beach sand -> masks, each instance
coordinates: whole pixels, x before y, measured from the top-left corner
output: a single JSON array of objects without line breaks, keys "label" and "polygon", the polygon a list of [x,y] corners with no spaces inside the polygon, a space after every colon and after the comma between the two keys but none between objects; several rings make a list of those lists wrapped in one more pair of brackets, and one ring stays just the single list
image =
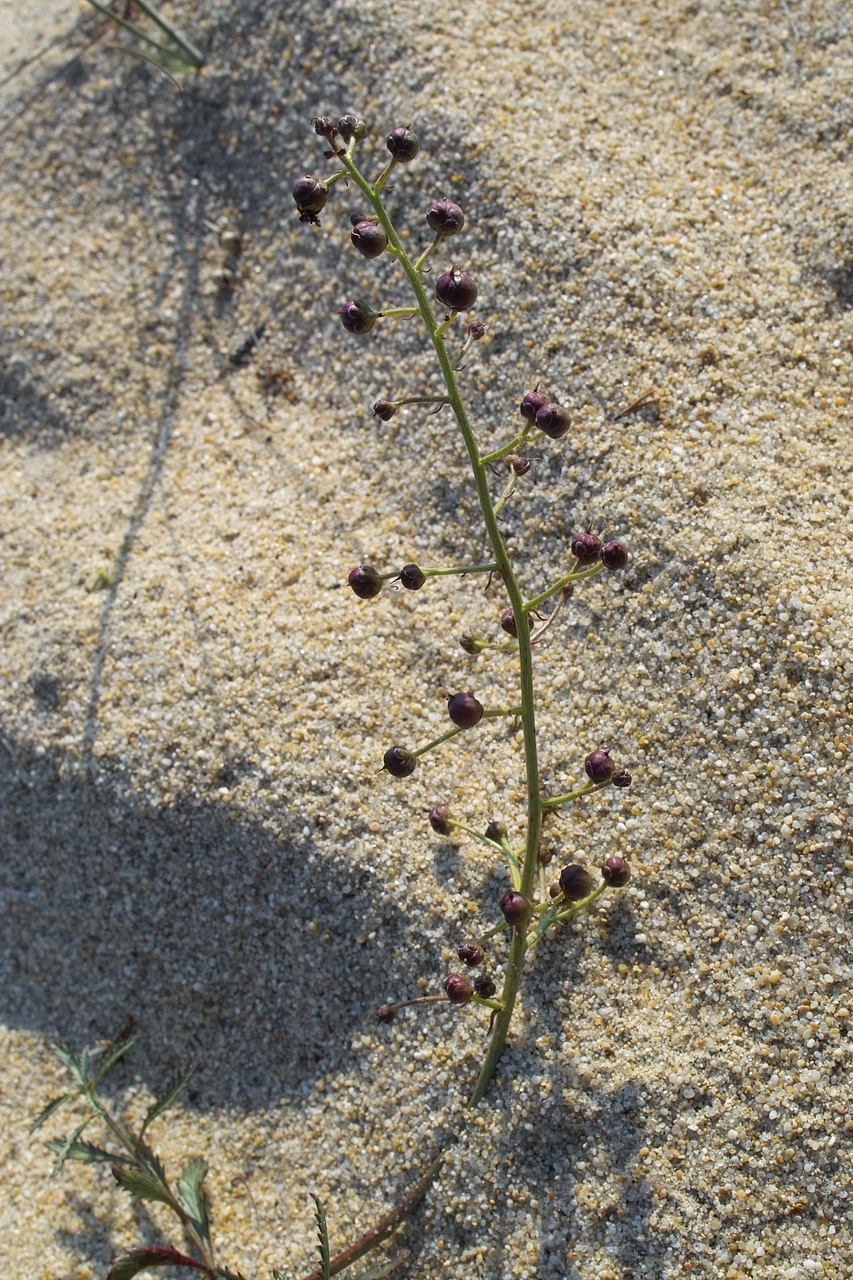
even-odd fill
[{"label": "beach sand", "polygon": [[[853,292],[853,22],[846,4],[698,3],[299,3],[289,10],[213,2],[167,11],[210,53],[207,67],[184,90],[116,48],[87,10],[25,29],[2,90],[3,278],[0,342],[2,977],[0,1254],[6,1280],[91,1280],[123,1249],[163,1239],[164,1218],[132,1205],[103,1168],[69,1164],[55,1180],[44,1141],[74,1128],[62,1112],[31,1138],[28,1123],[66,1083],[48,1041],[93,1047],[132,1029],[138,1040],[107,1092],[133,1118],[188,1061],[201,1067],[178,1107],[150,1135],[172,1173],[192,1154],[207,1160],[219,1264],[247,1275],[302,1275],[316,1265],[310,1191],[326,1202],[334,1250],[364,1231],[399,1197],[450,1132],[461,1132],[437,1184],[402,1238],[420,1280],[633,1280],[699,1276],[769,1280],[853,1277],[851,1229],[850,753]],[[389,321],[361,340],[345,335],[334,312],[349,297],[409,305],[393,261],[364,262],[348,245],[356,192],[335,187],[319,229],[300,225],[288,193],[298,174],[326,171],[311,116],[353,109],[372,125],[360,155],[378,173],[389,128],[412,121],[423,151],[394,181],[387,206],[412,247],[426,242],[425,208],[443,194],[465,207],[466,228],[435,260],[473,274],[487,331],[460,378],[484,449],[519,428],[518,401],[538,381],[573,414],[568,437],[543,444],[505,513],[505,536],[529,597],[566,570],[572,535],[592,525],[630,547],[629,568],[583,585],[536,652],[542,783],[567,790],[599,745],[634,774],[630,791],[606,791],[546,827],[555,866],[625,853],[633,882],[540,948],[526,976],[512,1040],[484,1105],[463,1111],[487,1040],[483,1010],[428,1007],[376,1026],[377,1004],[440,990],[461,939],[494,922],[507,878],[483,845],[434,836],[424,813],[441,800],[477,829],[496,819],[523,833],[523,754],[512,722],[485,723],[424,758],[405,783],[378,771],[388,745],[423,743],[446,728],[445,693],[470,688],[489,707],[515,698],[511,656],[467,657],[456,640],[466,628],[493,635],[503,600],[476,575],[359,602],[343,584],[352,565],[466,564],[486,557],[473,485],[451,418],[410,406],[385,424],[370,416],[376,398],[435,394],[438,377],[417,324]],[[243,252],[228,261],[216,231],[239,225]],[[228,359],[263,324],[264,334],[243,365]]]}]

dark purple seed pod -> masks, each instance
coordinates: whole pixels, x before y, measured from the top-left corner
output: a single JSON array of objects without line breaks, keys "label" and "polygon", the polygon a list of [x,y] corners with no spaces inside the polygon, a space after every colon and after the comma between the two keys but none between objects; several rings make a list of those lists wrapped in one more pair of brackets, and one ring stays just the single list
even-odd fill
[{"label": "dark purple seed pod", "polygon": [[485,954],[483,947],[472,941],[465,941],[457,947],[457,956],[467,967],[474,967],[478,965],[483,961]]},{"label": "dark purple seed pod", "polygon": [[510,890],[500,898],[500,908],[507,922],[515,926],[524,924],[528,919],[532,910],[532,904],[526,896],[516,890]]},{"label": "dark purple seed pod", "polygon": [[292,188],[292,195],[302,221],[309,222],[318,222],[317,215],[325,206],[328,198],[328,190],[324,183],[309,175],[306,175],[297,179]]},{"label": "dark purple seed pod", "polygon": [[485,975],[476,978],[473,984],[475,993],[483,999],[491,999],[496,993],[497,988],[492,979]]},{"label": "dark purple seed pod", "polygon": [[338,312],[345,329],[352,334],[363,335],[371,329],[379,317],[362,301],[353,299],[347,302]]},{"label": "dark purple seed pod", "polygon": [[368,599],[375,598],[381,592],[383,583],[382,578],[374,568],[368,565],[363,565],[352,569],[348,576],[348,583],[356,595],[362,599]]},{"label": "dark purple seed pod", "polygon": [[550,864],[554,857],[554,850],[547,848],[540,847],[537,853],[537,863],[543,866]]},{"label": "dark purple seed pod", "polygon": [[419,142],[415,134],[407,127],[397,127],[386,137],[386,145],[393,158],[399,162],[409,162],[415,158],[419,150]]},{"label": "dark purple seed pod", "polygon": [[351,241],[355,248],[367,259],[373,259],[378,257],[387,249],[388,239],[385,230],[377,224],[368,220],[363,220],[354,225],[351,232]]},{"label": "dark purple seed pod", "polygon": [[463,974],[453,973],[446,978],[443,985],[450,1002],[456,1004],[464,1004],[471,1000],[474,990],[472,983]]},{"label": "dark purple seed pod", "polygon": [[616,854],[606,859],[602,867],[602,877],[607,884],[612,887],[622,887],[628,883],[631,874],[629,865],[624,857]]},{"label": "dark purple seed pod", "polygon": [[397,1010],[393,1005],[382,1003],[376,1011],[376,1018],[378,1023],[389,1023],[393,1021],[396,1016]]},{"label": "dark purple seed pod", "polygon": [[445,199],[432,203],[426,214],[426,219],[430,228],[441,237],[448,237],[459,232],[464,225],[465,220],[463,211],[458,205]]},{"label": "dark purple seed pod", "polygon": [[409,776],[414,772],[417,761],[415,756],[409,751],[403,747],[398,745],[387,750],[384,755],[384,768],[391,776],[401,779]]},{"label": "dark purple seed pod", "polygon": [[525,474],[530,470],[531,464],[531,459],[516,455],[508,455],[504,458],[504,462],[508,470],[512,470],[515,474],[520,476]]},{"label": "dark purple seed pod", "polygon": [[437,278],[435,292],[436,298],[444,306],[453,311],[463,311],[472,307],[476,300],[478,291],[473,279],[467,274],[454,267],[451,271],[444,273]]},{"label": "dark purple seed pod", "polygon": [[487,642],[470,632],[465,632],[459,639],[459,643],[465,652],[475,656],[479,655],[482,650],[487,647]]},{"label": "dark purple seed pod", "polygon": [[501,614],[500,625],[505,632],[514,638],[518,637],[518,626],[515,617],[514,611],[511,607],[507,607]]},{"label": "dark purple seed pod", "polygon": [[520,406],[520,411],[523,418],[530,423],[534,423],[538,412],[541,408],[549,403],[548,398],[545,394],[539,391],[538,386],[535,389],[525,395]]},{"label": "dark purple seed pod", "polygon": [[350,113],[346,113],[337,120],[337,130],[346,143],[354,139],[358,141],[362,140],[367,131],[367,127],[364,121]]},{"label": "dark purple seed pod", "polygon": [[508,833],[506,826],[502,823],[498,821],[491,821],[488,825],[484,834],[486,838],[500,844],[507,837]]},{"label": "dark purple seed pod", "polygon": [[601,554],[602,563],[608,571],[617,571],[623,569],[627,564],[629,556],[628,549],[618,542],[612,541],[603,546]]},{"label": "dark purple seed pod", "polygon": [[468,729],[473,727],[479,722],[483,715],[483,705],[469,692],[458,692],[448,698],[448,713],[453,723],[462,728]]},{"label": "dark purple seed pod", "polygon": [[611,778],[611,782],[614,787],[621,788],[626,788],[630,786],[632,782],[632,776],[625,768],[615,771]]},{"label": "dark purple seed pod", "polygon": [[390,420],[396,412],[397,406],[392,402],[385,400],[378,400],[373,407],[373,415],[384,421]]},{"label": "dark purple seed pod", "polygon": [[409,563],[403,567],[400,573],[400,580],[405,589],[412,590],[418,590],[423,586],[426,581],[426,576],[417,564]]},{"label": "dark purple seed pod", "polygon": [[550,438],[555,439],[561,438],[567,434],[571,426],[571,421],[568,413],[558,405],[551,403],[546,403],[538,410],[535,417],[535,426]]},{"label": "dark purple seed pod", "polygon": [[450,815],[449,807],[445,804],[440,804],[433,807],[429,812],[429,821],[432,828],[439,835],[446,836],[450,834],[453,828],[449,819]]},{"label": "dark purple seed pod", "polygon": [[588,755],[585,759],[585,771],[592,782],[598,784],[610,781],[615,771],[616,767],[607,751],[599,749]]},{"label": "dark purple seed pod", "polygon": [[312,119],[311,123],[315,134],[325,137],[331,141],[336,131],[336,126],[334,121],[328,116],[321,116]]},{"label": "dark purple seed pod", "polygon": [[595,882],[593,877],[586,869],[579,865],[574,864],[564,868],[561,872],[559,880],[559,886],[566,899],[571,902],[579,901],[587,897],[595,888]]},{"label": "dark purple seed pod", "polygon": [[486,335],[486,327],[481,321],[473,321],[467,326],[466,331],[469,336],[476,341],[480,340]]},{"label": "dark purple seed pod", "polygon": [[600,559],[603,544],[601,539],[591,532],[584,532],[574,537],[571,543],[570,549],[573,556],[577,559],[578,563],[583,565],[595,563]]}]

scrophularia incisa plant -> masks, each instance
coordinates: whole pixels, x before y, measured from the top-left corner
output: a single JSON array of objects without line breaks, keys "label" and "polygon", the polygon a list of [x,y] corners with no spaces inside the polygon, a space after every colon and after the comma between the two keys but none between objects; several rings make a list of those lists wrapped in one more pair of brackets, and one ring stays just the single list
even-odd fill
[{"label": "scrophularia incisa plant", "polygon": [[[394,257],[413,296],[414,304],[374,307],[357,297],[344,302],[337,314],[354,341],[399,317],[417,318],[436,359],[441,382],[414,395],[381,399],[373,407],[374,416],[386,422],[404,405],[421,405],[452,413],[468,456],[488,549],[478,563],[427,567],[412,563],[389,570],[362,563],[349,571],[348,585],[366,608],[391,581],[410,591],[445,589],[433,579],[480,574],[496,600],[493,636],[463,635],[459,641],[469,660],[483,657],[499,664],[508,692],[505,706],[484,706],[474,691],[463,687],[447,699],[450,728],[430,742],[386,745],[382,768],[392,779],[405,783],[426,755],[460,734],[488,734],[490,721],[512,718],[521,724],[526,796],[523,839],[484,814],[484,829],[478,832],[456,818],[447,804],[437,802],[427,817],[433,831],[444,838],[455,832],[475,839],[506,865],[511,887],[497,900],[484,903],[477,935],[458,939],[459,972],[435,976],[435,992],[378,1007],[378,1022],[391,1024],[403,1008],[435,1004],[480,1006],[489,1041],[467,1104],[474,1109],[485,1095],[505,1047],[527,961],[544,937],[629,882],[630,868],[624,857],[615,853],[594,869],[575,864],[553,866],[543,841],[543,824],[561,809],[608,787],[627,788],[632,777],[604,743],[585,743],[584,781],[559,795],[544,794],[541,789],[533,647],[547,641],[564,605],[579,585],[603,573],[620,572],[628,562],[628,550],[618,541],[605,541],[591,530],[567,531],[566,560],[554,577],[526,599],[498,520],[502,511],[524,486],[536,482],[536,458],[526,450],[557,447],[570,430],[570,415],[538,384],[522,393],[517,420],[501,442],[480,443],[459,382],[464,360],[487,332],[483,321],[469,317],[478,299],[477,284],[460,263],[459,245],[466,218],[460,206],[444,197],[427,204],[423,247],[416,258],[407,253],[385,204],[392,173],[416,160],[420,143],[408,125],[390,131],[380,173],[371,181],[356,162],[356,150],[367,134],[365,122],[351,114],[312,121],[333,170],[326,177],[300,176],[291,189],[299,217],[309,227],[318,225],[333,188],[355,188],[363,200],[363,210],[350,215],[348,236],[354,249],[365,258]],[[142,1249],[117,1260],[109,1280],[128,1280],[141,1269],[166,1264],[190,1266],[215,1280],[234,1280],[214,1262],[202,1184],[205,1165],[191,1160],[173,1188],[143,1136],[149,1123],[176,1098],[189,1076],[182,1077],[154,1103],[138,1136],[109,1114],[96,1092],[99,1080],[128,1047],[127,1040],[108,1049],[96,1064],[58,1049],[75,1082],[72,1091],[50,1102],[36,1123],[40,1126],[58,1106],[75,1097],[88,1103],[88,1115],[70,1138],[52,1143],[60,1164],[67,1158],[111,1162],[116,1180],[134,1195],[166,1204],[183,1225],[189,1255],[170,1249]],[[331,1258],[322,1207],[317,1203],[321,1266],[307,1280],[321,1280],[346,1268],[395,1231],[424,1195],[442,1163],[440,1152],[405,1196],[373,1230],[335,1257]],[[111,1152],[82,1140],[82,1132],[94,1119],[103,1123],[119,1150]],[[401,1253],[360,1274],[361,1280],[391,1274],[406,1258]]]}]

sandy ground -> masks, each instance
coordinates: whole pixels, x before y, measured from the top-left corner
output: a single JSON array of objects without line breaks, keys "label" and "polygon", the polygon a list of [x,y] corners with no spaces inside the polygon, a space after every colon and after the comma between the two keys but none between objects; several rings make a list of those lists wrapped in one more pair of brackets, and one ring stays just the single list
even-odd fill
[{"label": "sandy ground", "polygon": [[[208,1159],[220,1263],[249,1275],[302,1274],[314,1265],[310,1190],[323,1195],[338,1247],[378,1218],[459,1119],[486,1041],[482,1014],[443,1006],[376,1028],[378,1002],[439,989],[460,938],[492,921],[506,879],[482,846],[433,836],[423,811],[442,799],[471,824],[522,826],[522,759],[512,726],[485,724],[425,759],[405,784],[376,772],[387,745],[422,743],[445,727],[444,692],[471,687],[488,706],[513,698],[513,667],[505,655],[469,659],[455,641],[466,627],[493,634],[502,601],[473,578],[359,603],[342,585],[351,565],[464,564],[485,554],[471,482],[449,418],[409,408],[384,425],[369,413],[379,395],[428,394],[437,381],[415,324],[381,327],[360,342],[344,335],[333,312],[349,296],[406,304],[392,261],[363,262],[347,244],[353,194],[336,190],[319,230],[299,225],[288,194],[295,175],[324,169],[310,117],[354,107],[375,126],[363,153],[373,169],[388,127],[413,120],[424,150],[388,196],[393,215],[419,245],[427,203],[447,192],[467,210],[451,259],[475,275],[489,336],[462,377],[484,446],[516,430],[518,400],[538,380],[573,412],[570,436],[549,443],[506,512],[506,536],[531,596],[563,569],[573,533],[592,524],[630,545],[629,569],[580,590],[536,658],[544,783],[568,787],[590,748],[607,744],[635,776],[631,791],[606,794],[547,827],[557,863],[627,853],[635,878],[594,917],[544,944],[527,978],[513,1042],[493,1088],[406,1235],[413,1277],[460,1280],[852,1277],[850,993],[851,367],[853,360],[853,21],[847,4],[697,3],[300,3],[291,7],[213,2],[172,14],[211,53],[208,67],[183,93],[97,36],[98,18],[74,10],[57,44],[49,21],[18,28],[2,91],[3,267],[0,348],[2,667],[2,1195],[0,1250],[8,1280],[100,1277],[117,1251],[156,1236],[159,1218],[132,1207],[102,1171],[77,1165],[51,1181],[51,1156],[26,1125],[63,1082],[47,1042],[95,1046],[133,1025],[139,1038],[110,1095],[135,1116],[186,1061],[203,1064],[180,1108],[152,1134],[170,1169],[191,1153]],[[240,223],[244,252],[226,262],[215,228]],[[228,358],[263,321],[264,337],[245,366]],[[651,386],[647,407],[617,416]],[[57,1115],[44,1137],[70,1131]]]}]

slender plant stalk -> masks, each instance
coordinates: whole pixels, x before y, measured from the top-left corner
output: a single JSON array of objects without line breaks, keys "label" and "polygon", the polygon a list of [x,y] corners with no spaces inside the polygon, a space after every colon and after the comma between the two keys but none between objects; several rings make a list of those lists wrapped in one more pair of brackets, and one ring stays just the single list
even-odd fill
[{"label": "slender plant stalk", "polygon": [[[447,392],[447,398],[462,435],[475,481],[478,498],[491,549],[515,617],[524,618],[524,600],[503,541],[488,486],[487,466],[481,454],[457,384],[453,362],[444,339],[443,326],[436,319],[418,269],[407,254],[379,196],[381,178],[375,187],[365,179],[352,160],[350,148],[341,158],[343,169],[367,199],[408,279],[418,305],[418,309],[436,353]],[[525,896],[530,896],[535,882],[542,817],[536,732],[532,649],[529,628],[521,625],[518,630],[518,652],[520,696],[520,718],[522,726],[527,798],[527,828],[520,889]],[[481,1101],[494,1075],[505,1046],[518,992],[525,953],[525,927],[516,925],[509,950],[502,995],[502,1007],[495,1020],[486,1054],[469,1103],[472,1108]]]}]

